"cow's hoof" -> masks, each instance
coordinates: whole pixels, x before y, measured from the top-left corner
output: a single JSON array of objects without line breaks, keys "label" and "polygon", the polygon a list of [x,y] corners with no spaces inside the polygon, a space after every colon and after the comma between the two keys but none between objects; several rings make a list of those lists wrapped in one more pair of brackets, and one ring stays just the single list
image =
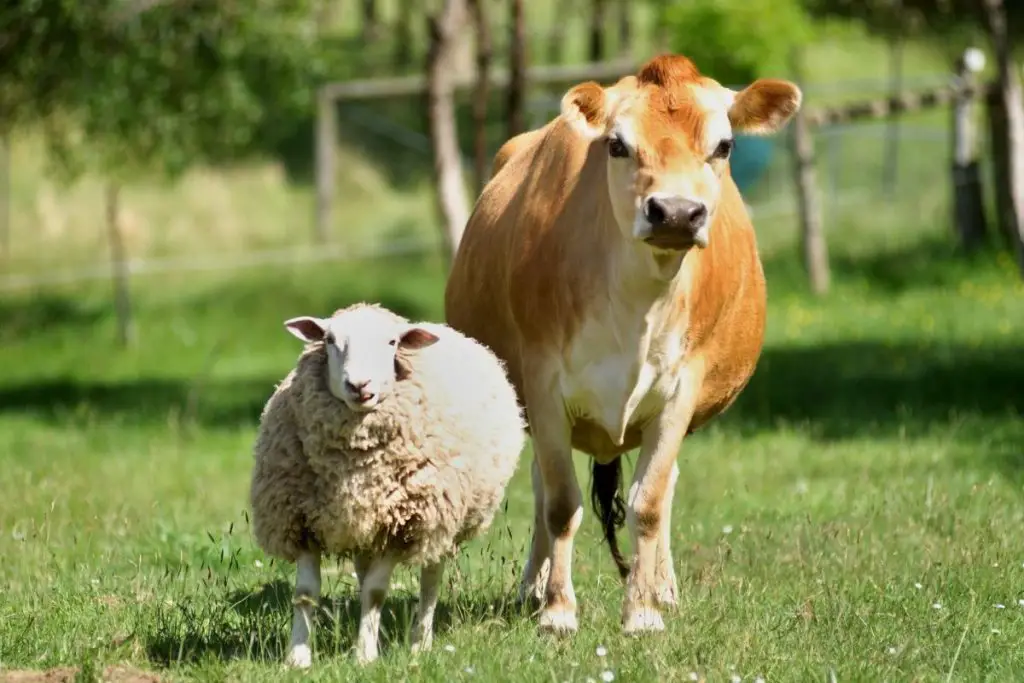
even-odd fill
[{"label": "cow's hoof", "polygon": [[541,633],[561,636],[574,634],[578,629],[578,625],[576,615],[574,610],[567,608],[550,608],[544,610],[539,617],[538,627]]},{"label": "cow's hoof", "polygon": [[665,630],[665,625],[660,613],[656,608],[650,607],[643,607],[632,611],[623,618],[623,632],[627,635],[632,635],[644,633],[663,631]]},{"label": "cow's hoof", "polygon": [[310,647],[307,645],[296,645],[289,651],[285,660],[285,665],[290,668],[299,669],[307,669],[311,667],[312,663],[312,656]]},{"label": "cow's hoof", "polygon": [[678,589],[675,581],[673,580],[664,583],[657,593],[656,597],[659,607],[673,610],[677,608],[679,604],[678,597]]}]

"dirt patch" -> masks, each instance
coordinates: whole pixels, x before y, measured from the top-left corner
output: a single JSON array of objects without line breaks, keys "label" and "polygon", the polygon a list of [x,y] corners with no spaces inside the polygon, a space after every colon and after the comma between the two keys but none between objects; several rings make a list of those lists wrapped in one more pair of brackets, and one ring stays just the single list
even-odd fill
[{"label": "dirt patch", "polygon": [[[59,667],[43,671],[35,670],[20,670],[0,671],[0,683],[73,683],[78,672],[78,667]],[[155,674],[126,666],[111,666],[104,669],[98,679],[104,683],[163,683],[164,680]]]}]

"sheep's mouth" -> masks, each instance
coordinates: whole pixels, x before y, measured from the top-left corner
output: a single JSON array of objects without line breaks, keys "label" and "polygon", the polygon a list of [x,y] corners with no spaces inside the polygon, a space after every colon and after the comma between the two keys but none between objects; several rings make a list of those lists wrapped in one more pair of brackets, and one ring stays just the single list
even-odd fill
[{"label": "sheep's mouth", "polygon": [[379,403],[379,397],[375,394],[367,397],[356,395],[347,395],[342,399],[348,408],[357,412],[368,412],[374,409]]}]

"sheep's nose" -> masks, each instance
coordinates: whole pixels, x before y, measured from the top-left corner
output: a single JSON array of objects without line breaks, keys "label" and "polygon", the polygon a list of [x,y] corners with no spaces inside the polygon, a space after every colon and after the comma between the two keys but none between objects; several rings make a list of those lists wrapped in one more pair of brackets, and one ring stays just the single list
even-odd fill
[{"label": "sheep's nose", "polygon": [[373,399],[375,394],[368,390],[369,380],[355,381],[345,380],[345,390],[360,402],[366,402]]}]

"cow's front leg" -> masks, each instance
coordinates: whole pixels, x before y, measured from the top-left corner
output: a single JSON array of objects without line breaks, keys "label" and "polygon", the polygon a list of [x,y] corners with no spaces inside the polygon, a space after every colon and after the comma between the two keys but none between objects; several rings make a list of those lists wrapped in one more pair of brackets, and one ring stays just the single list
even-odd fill
[{"label": "cow's front leg", "polygon": [[532,489],[534,498],[534,526],[528,558],[525,566],[519,591],[519,604],[528,604],[531,610],[543,604],[550,568],[551,541],[548,534],[546,520],[544,512],[545,508],[544,490],[537,456],[534,455],[531,468]]},{"label": "cow's front leg", "polygon": [[556,633],[570,633],[577,631],[576,601],[572,583],[571,570],[574,537],[581,523],[583,514],[582,497],[572,462],[571,434],[569,421],[553,387],[541,384],[526,387],[526,400],[530,417],[535,459],[538,469],[543,501],[544,522],[550,543],[550,566],[539,623],[541,631]]},{"label": "cow's front leg", "polygon": [[674,493],[679,474],[678,462],[673,461],[668,487],[664,496],[660,524],[655,575],[657,590],[657,600],[660,606],[668,608],[674,608],[678,606],[678,586],[670,547],[671,535],[671,516]]},{"label": "cow's front leg", "polygon": [[674,478],[678,470],[676,459],[691,413],[682,406],[669,405],[658,418],[644,429],[636,471],[627,497],[627,522],[633,543],[634,555],[631,571],[628,577],[622,615],[623,630],[627,633],[664,630],[664,623],[658,607],[668,582],[674,583],[668,544],[668,534]]}]

